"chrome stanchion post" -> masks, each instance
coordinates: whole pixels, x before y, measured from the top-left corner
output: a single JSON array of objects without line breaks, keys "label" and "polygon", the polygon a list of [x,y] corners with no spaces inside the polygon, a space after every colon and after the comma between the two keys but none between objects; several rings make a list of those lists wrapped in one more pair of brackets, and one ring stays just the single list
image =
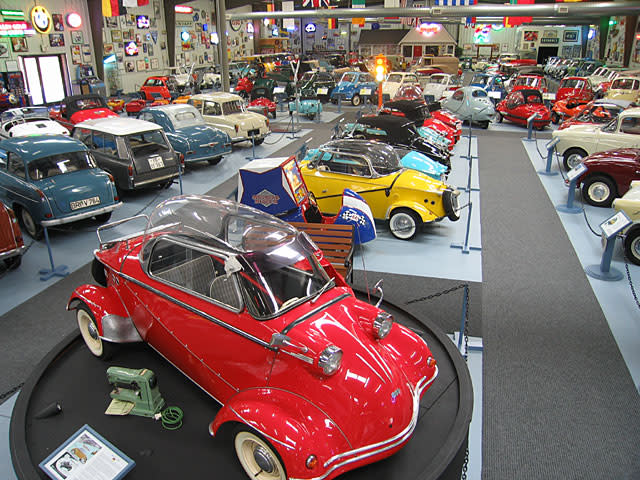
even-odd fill
[{"label": "chrome stanchion post", "polygon": [[623,273],[612,267],[611,264],[616,239],[619,234],[633,222],[630,219],[623,211],[619,211],[599,225],[602,231],[602,237],[605,243],[600,265],[590,265],[584,268],[586,274],[593,278],[605,281],[620,281],[623,277]]},{"label": "chrome stanchion post", "polygon": [[582,162],[567,173],[567,180],[569,181],[568,188],[569,188],[567,202],[565,205],[557,205],[556,208],[559,211],[565,213],[576,214],[582,212],[582,208],[577,206],[573,205],[575,195],[575,191],[578,178],[587,170],[586,166]]}]

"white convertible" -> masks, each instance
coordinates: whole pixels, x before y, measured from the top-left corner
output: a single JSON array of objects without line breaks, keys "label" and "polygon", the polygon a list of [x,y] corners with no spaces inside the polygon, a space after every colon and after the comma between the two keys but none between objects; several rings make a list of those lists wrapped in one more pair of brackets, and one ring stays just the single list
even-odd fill
[{"label": "white convertible", "polygon": [[444,97],[448,97],[452,95],[454,91],[461,87],[460,77],[454,75],[443,73],[439,74],[437,73],[431,75],[427,83],[423,87],[423,92],[425,96],[432,95],[435,102]]},{"label": "white convertible", "polygon": [[38,135],[69,135],[69,130],[57,122],[50,119],[47,107],[21,107],[7,110],[0,115],[0,138],[19,137]]}]

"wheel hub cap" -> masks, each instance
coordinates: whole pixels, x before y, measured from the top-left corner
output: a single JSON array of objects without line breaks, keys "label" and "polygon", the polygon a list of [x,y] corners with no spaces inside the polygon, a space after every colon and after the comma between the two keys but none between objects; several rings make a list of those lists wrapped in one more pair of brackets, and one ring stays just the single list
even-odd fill
[{"label": "wheel hub cap", "polygon": [[88,332],[91,337],[93,340],[97,340],[99,336],[98,333],[98,332],[93,322],[90,322],[88,325]]},{"label": "wheel hub cap", "polygon": [[253,451],[254,460],[260,469],[267,473],[273,473],[275,470],[275,466],[270,454],[263,446],[257,445]]},{"label": "wheel hub cap", "polygon": [[594,184],[596,185],[592,186],[591,193],[592,197],[596,200],[601,201],[605,199],[608,195],[608,190],[604,185],[600,184]]}]

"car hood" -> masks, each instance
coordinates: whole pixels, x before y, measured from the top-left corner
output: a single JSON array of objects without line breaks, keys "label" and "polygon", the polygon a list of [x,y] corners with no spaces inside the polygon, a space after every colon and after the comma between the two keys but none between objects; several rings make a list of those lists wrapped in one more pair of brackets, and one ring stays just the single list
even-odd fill
[{"label": "car hood", "polygon": [[69,130],[57,122],[50,120],[38,120],[19,124],[10,129],[11,136],[16,137],[39,135],[47,134],[48,135],[69,135]]},{"label": "car hood", "polygon": [[[38,182],[38,187],[42,190],[62,214],[66,214],[74,212],[80,213],[89,210],[105,206],[114,203],[113,192],[108,174],[100,169],[96,169],[84,170],[63,174],[48,178]],[[97,205],[78,209],[71,209],[70,202],[87,199],[98,196],[101,202]]]},{"label": "car hood", "polygon": [[86,120],[93,119],[113,117],[119,117],[116,113],[111,110],[107,108],[98,108],[94,109],[82,110],[73,114],[70,118],[71,122],[75,124],[82,122]]},{"label": "car hood", "polygon": [[[343,353],[340,369],[333,375],[327,376],[315,365],[304,370],[305,374],[300,374],[295,381],[301,388],[301,393],[312,401],[336,423],[353,448],[385,440],[397,434],[411,423],[413,411],[413,401],[412,388],[419,379],[410,379],[403,370],[403,366],[393,355],[393,351],[385,346],[402,334],[402,329],[396,324],[387,338],[381,341],[375,340],[371,331],[360,326],[362,320],[371,322],[377,311],[373,306],[360,304],[352,295],[347,297],[325,309],[318,315],[294,327],[288,334],[294,343],[301,343],[317,354],[331,344],[340,348]],[[414,342],[405,353],[420,359],[423,364],[430,354],[426,344]],[[282,379],[290,385],[292,380],[282,363],[276,362],[272,378]],[[329,297],[332,293],[328,291],[318,303]],[[429,374],[425,365],[423,375]]]},{"label": "car hood", "polygon": [[640,165],[638,162],[638,158],[640,155],[640,149],[628,148],[620,149],[594,153],[584,160],[584,162],[587,166],[591,163],[601,162],[603,160],[608,162],[612,161],[621,162],[627,162]]},{"label": "car hood", "polygon": [[399,160],[401,164],[404,168],[415,170],[428,175],[433,178],[439,180],[442,175],[446,173],[447,167],[438,162],[434,161],[422,154],[414,151],[411,151]]},{"label": "car hood", "polygon": [[552,133],[552,136],[578,135],[581,137],[584,135],[595,135],[599,133],[603,125],[585,124],[581,124],[579,125],[573,125],[569,128],[558,131]]}]

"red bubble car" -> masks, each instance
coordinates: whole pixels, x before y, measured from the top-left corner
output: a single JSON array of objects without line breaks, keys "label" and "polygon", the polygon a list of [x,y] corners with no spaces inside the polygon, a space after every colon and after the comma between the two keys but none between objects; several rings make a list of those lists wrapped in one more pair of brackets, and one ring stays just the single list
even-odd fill
[{"label": "red bubble car", "polygon": [[72,294],[67,309],[74,310],[82,336],[93,356],[104,357],[115,343],[145,341],[222,405],[208,428],[213,436],[224,426],[234,427],[233,442],[240,463],[250,479],[331,479],[352,469],[384,459],[401,449],[410,439],[418,421],[421,398],[437,377],[438,367],[426,342],[411,330],[393,322],[392,315],[359,299],[308,237],[285,222],[251,207],[212,197],[191,195],[175,197],[158,205],[149,218],[144,231],[109,240],[102,236],[123,226],[121,221],[99,229],[100,248],[96,253],[92,271],[97,285],[81,285]]},{"label": "red bubble car", "polygon": [[498,121],[502,122],[503,118],[508,120],[518,125],[527,126],[527,119],[537,113],[538,117],[533,120],[533,127],[537,129],[544,129],[551,121],[551,114],[549,110],[543,103],[541,91],[532,89],[522,89],[513,91],[497,105],[496,109],[498,116]]}]

